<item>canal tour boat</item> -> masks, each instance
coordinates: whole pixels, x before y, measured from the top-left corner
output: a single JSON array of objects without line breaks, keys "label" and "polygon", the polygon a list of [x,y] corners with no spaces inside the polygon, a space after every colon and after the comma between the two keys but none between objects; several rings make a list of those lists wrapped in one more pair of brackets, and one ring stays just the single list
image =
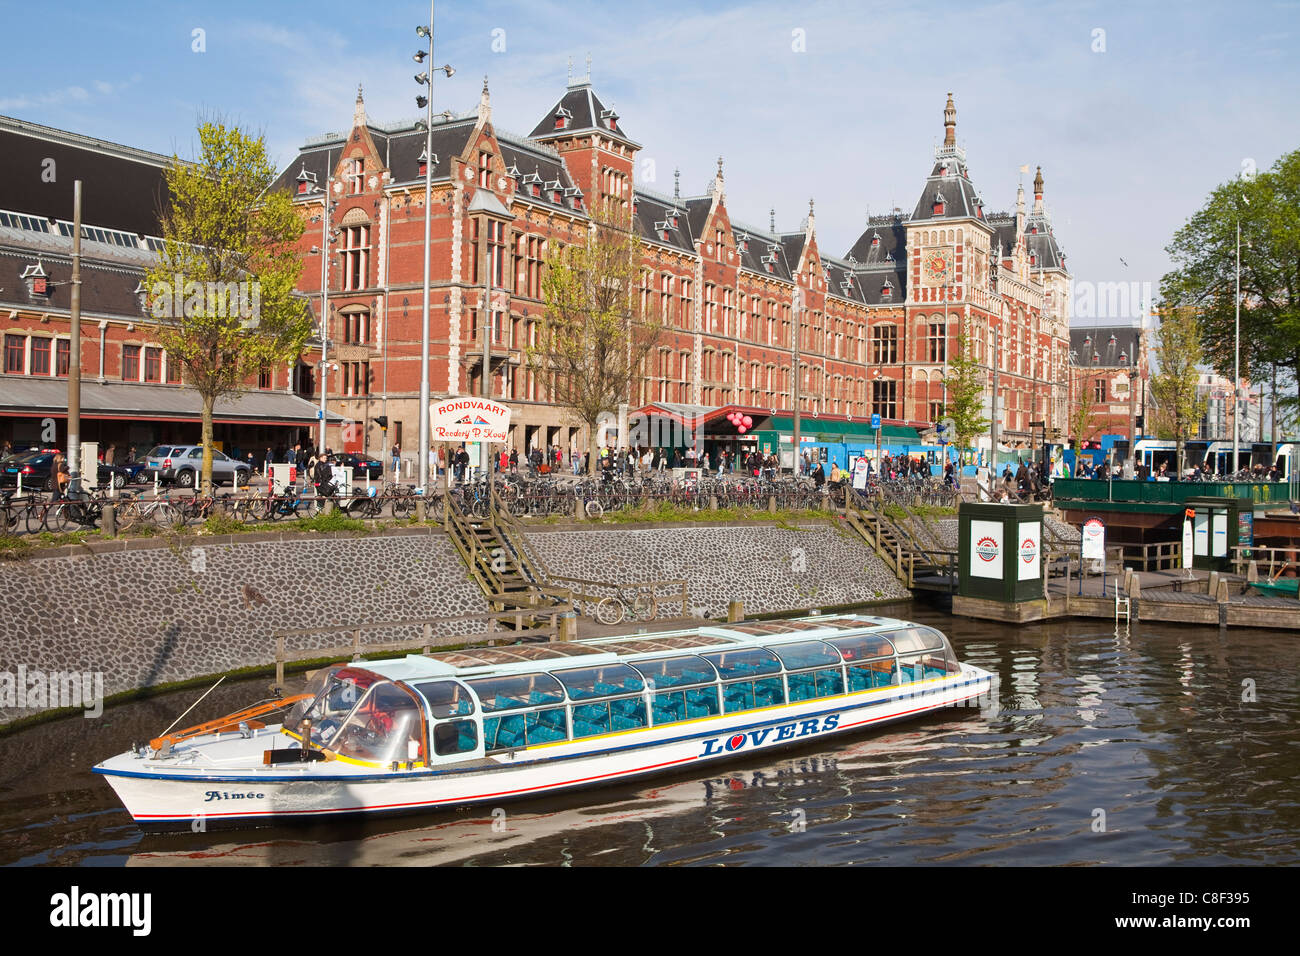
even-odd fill
[{"label": "canal tour boat", "polygon": [[[97,765],[137,823],[152,828],[206,829],[210,826],[255,826],[297,820],[418,812],[546,795],[673,772],[865,729],[967,703],[992,692],[991,673],[958,661],[947,638],[933,628],[893,619],[840,615],[707,626],[686,630],[576,641],[479,648],[333,666],[313,674],[304,694],[256,706],[155,740]],[[280,725],[265,725],[256,718],[289,707]]]}]

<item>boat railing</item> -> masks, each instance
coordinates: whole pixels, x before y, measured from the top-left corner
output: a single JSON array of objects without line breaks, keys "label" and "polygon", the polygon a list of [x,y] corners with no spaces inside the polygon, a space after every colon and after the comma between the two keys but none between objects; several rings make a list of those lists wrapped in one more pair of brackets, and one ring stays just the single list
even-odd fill
[{"label": "boat railing", "polygon": [[[494,626],[511,621],[523,615],[533,618],[542,617],[546,622],[528,631],[530,639],[552,641],[560,637],[560,617],[569,609],[566,605],[553,607],[530,606],[527,611],[512,609],[495,612],[432,618],[417,618],[374,622],[358,625],[333,625],[277,630],[271,635],[275,648],[275,688],[284,689],[286,665],[306,661],[346,658],[359,661],[363,655],[419,649],[420,653],[428,654],[432,649],[518,641],[518,632]],[[398,639],[370,640],[371,635],[384,636],[402,632],[415,635]],[[336,635],[340,641],[322,646],[319,639]],[[308,638],[317,638],[304,647],[291,647],[296,638],[300,642]],[[476,628],[466,634],[468,627]]]}]

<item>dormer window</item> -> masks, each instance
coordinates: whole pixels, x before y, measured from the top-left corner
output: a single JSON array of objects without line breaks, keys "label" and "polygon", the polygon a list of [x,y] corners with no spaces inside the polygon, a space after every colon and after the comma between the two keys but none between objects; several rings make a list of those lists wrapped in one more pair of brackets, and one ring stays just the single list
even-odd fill
[{"label": "dormer window", "polygon": [[559,130],[568,128],[572,119],[572,113],[562,106],[559,107],[554,115],[555,119],[554,129]]},{"label": "dormer window", "polygon": [[936,192],[933,202],[932,211],[934,215],[944,215],[945,213],[946,204],[943,196],[941,192]]},{"label": "dormer window", "polygon": [[42,263],[38,261],[37,263],[27,265],[19,277],[27,282],[29,295],[47,297],[53,292],[47,273],[44,271]]},{"label": "dormer window", "polygon": [[[425,177],[428,173],[428,154],[427,149],[422,149],[418,161],[418,174]],[[438,164],[439,160],[436,154],[434,154],[432,160],[434,167]]]},{"label": "dormer window", "polygon": [[893,291],[892,282],[887,279],[885,283],[882,287],[880,293],[882,300],[892,298]]},{"label": "dormer window", "polygon": [[609,130],[617,131],[617,126],[618,114],[611,109],[602,110],[601,118]]},{"label": "dormer window", "polygon": [[871,242],[872,249],[879,247],[881,240],[879,234],[873,234]]},{"label": "dormer window", "polygon": [[296,192],[300,195],[313,192],[317,181],[317,176],[313,173],[307,172],[304,165],[296,178],[297,187]]}]

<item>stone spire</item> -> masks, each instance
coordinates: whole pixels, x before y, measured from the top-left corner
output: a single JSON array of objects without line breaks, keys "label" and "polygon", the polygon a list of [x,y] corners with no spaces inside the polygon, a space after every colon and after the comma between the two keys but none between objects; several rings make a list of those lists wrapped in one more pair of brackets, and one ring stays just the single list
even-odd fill
[{"label": "stone spire", "polygon": [[353,128],[364,128],[367,124],[362,85],[359,84],[354,110]]},{"label": "stone spire", "polygon": [[717,161],[717,172],[715,177],[713,193],[717,196],[719,202],[725,202],[723,167],[723,158],[720,156]]},{"label": "stone spire", "polygon": [[814,200],[810,197],[809,204],[809,213],[807,219],[807,231],[810,236],[815,236],[815,223]]},{"label": "stone spire", "polygon": [[770,215],[769,224],[770,232],[774,234],[776,233],[775,222],[775,211],[772,207],[769,214]]},{"label": "stone spire", "polygon": [[1023,184],[1019,183],[1017,188],[1016,211],[1016,233],[1018,237],[1024,231],[1025,215],[1025,198]]},{"label": "stone spire", "polygon": [[1033,213],[1040,216],[1043,212],[1043,189],[1044,183],[1040,166],[1039,165],[1033,185],[1034,191],[1034,200]]},{"label": "stone spire", "polygon": [[478,110],[479,118],[484,122],[490,121],[491,115],[490,96],[489,89],[488,76],[485,74]]},{"label": "stone spire", "polygon": [[944,143],[945,146],[952,146],[956,145],[955,133],[956,119],[956,112],[953,98],[953,94],[949,91],[947,102],[944,111],[945,138]]},{"label": "stone spire", "polygon": [[680,200],[680,168],[674,168],[674,189],[673,196],[675,200]]}]

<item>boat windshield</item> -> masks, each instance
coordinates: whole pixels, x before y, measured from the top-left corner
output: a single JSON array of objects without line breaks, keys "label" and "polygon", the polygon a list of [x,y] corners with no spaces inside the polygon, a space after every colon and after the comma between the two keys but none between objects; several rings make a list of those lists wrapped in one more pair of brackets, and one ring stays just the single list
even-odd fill
[{"label": "boat windshield", "polygon": [[422,730],[419,705],[415,697],[406,689],[390,681],[379,681],[369,689],[325,747],[343,756],[363,761],[387,764],[396,761],[415,761],[423,759]]},{"label": "boat windshield", "polygon": [[301,736],[303,721],[311,720],[310,736],[315,747],[325,747],[334,737],[366,690],[379,679],[374,673],[356,667],[336,666],[318,672],[309,682],[305,692],[313,695],[312,700],[305,699],[295,704],[283,722],[284,730]]}]

